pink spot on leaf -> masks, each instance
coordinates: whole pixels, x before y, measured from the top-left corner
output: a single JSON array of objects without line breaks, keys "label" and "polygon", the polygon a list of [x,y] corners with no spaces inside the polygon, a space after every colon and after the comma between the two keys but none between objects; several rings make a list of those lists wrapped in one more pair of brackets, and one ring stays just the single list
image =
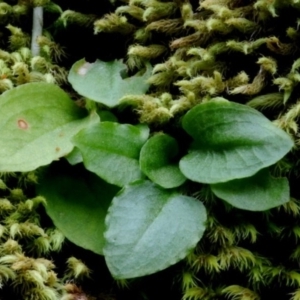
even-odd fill
[{"label": "pink spot on leaf", "polygon": [[82,76],[86,75],[86,74],[93,65],[93,63],[89,63],[88,62],[84,63],[82,66],[81,65],[77,71],[78,74]]},{"label": "pink spot on leaf", "polygon": [[25,130],[29,128],[27,127],[29,127],[27,122],[25,120],[21,119],[19,119],[17,123],[18,123],[18,127],[21,129]]}]

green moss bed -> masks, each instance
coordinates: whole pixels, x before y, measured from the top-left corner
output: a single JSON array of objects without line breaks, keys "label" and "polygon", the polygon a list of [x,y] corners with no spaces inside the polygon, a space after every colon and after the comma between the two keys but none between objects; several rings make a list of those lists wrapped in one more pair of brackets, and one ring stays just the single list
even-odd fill
[{"label": "green moss bed", "polygon": [[[260,111],[295,140],[295,148],[272,168],[273,174],[287,176],[289,180],[291,200],[286,204],[265,212],[252,212],[236,209],[215,198],[208,189],[196,183],[188,183],[189,193],[205,203],[208,213],[207,229],[195,250],[183,261],[163,271],[141,278],[118,282],[112,278],[102,257],[80,248],[63,238],[44,211],[43,199],[34,192],[39,176],[39,171],[23,174],[2,174],[0,184],[0,299],[49,300],[86,300],[158,299],[209,300],[215,299],[244,300],[300,300],[300,203],[298,146],[300,134],[298,128],[300,85],[300,2],[296,0],[206,0],[202,1],[186,0],[161,1],[151,0],[95,1],[97,0],[74,1],[21,0],[17,1],[0,1],[0,93],[25,83],[36,81],[54,82],[70,94],[75,102],[85,105],[84,100],[71,87],[67,80],[67,74],[73,63],[82,58],[88,61],[122,59],[133,74],[149,61],[153,67],[153,73],[148,82],[152,85],[146,95],[132,99],[124,110],[112,109],[122,122],[147,123],[152,131],[175,132],[180,138],[177,125],[183,115],[197,104],[218,95],[232,101],[248,105]],[[44,34],[38,40],[41,50],[40,56],[32,57],[30,49],[32,10],[36,6],[44,6]]]}]

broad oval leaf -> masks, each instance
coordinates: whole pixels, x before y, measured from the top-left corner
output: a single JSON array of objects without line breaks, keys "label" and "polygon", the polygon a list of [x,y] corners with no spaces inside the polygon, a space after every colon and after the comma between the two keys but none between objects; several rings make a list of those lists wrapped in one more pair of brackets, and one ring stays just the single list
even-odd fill
[{"label": "broad oval leaf", "polygon": [[121,186],[142,178],[143,175],[139,167],[139,154],[142,146],[147,140],[149,133],[148,127],[143,125],[137,126],[126,124],[120,124],[112,122],[102,122],[81,131],[73,138],[73,142],[77,148],[78,147],[82,154],[85,167],[92,172],[93,172],[108,182],[116,185]]},{"label": "broad oval leaf", "polygon": [[140,165],[141,169],[152,181],[161,186],[165,188],[173,188],[179,186],[185,182],[186,178],[179,169],[178,162],[172,162],[172,160],[178,153],[178,145],[176,140],[170,136],[165,134],[157,134],[149,139],[144,145],[141,150],[140,157]]},{"label": "broad oval leaf", "polygon": [[233,206],[241,209],[253,211],[262,211],[270,209],[286,203],[290,200],[289,184],[287,178],[273,178],[267,169],[263,169],[253,176],[246,178],[233,180],[228,182],[215,184],[211,185],[212,192],[218,197],[229,203]]},{"label": "broad oval leaf", "polygon": [[194,138],[194,142],[191,147],[188,154],[181,159],[180,164],[180,169],[185,176],[194,181],[204,183],[218,183],[240,178],[248,177],[256,173],[261,169],[269,166],[275,163],[283,157],[293,146],[293,141],[286,133],[274,125],[258,111],[247,106],[236,103],[225,101],[212,101],[207,103],[198,105],[189,111],[183,118],[183,128]]},{"label": "broad oval leaf", "polygon": [[105,242],[103,233],[105,228],[104,220],[109,206],[113,198],[119,189],[118,187],[108,184],[94,174],[87,171],[80,165],[73,167],[60,163],[53,163],[42,176],[37,187],[37,192],[46,198],[47,203],[46,207],[46,211],[57,228],[59,228],[68,239],[79,246],[99,254],[103,254],[103,247]]},{"label": "broad oval leaf", "polygon": [[104,235],[106,240],[104,251],[105,258],[110,271],[115,278],[132,278],[147,275],[162,270],[184,258],[196,245],[201,238],[205,229],[206,211],[202,203],[194,198],[182,195],[174,191],[163,189],[148,181],[134,183],[125,187],[113,200],[112,204],[109,209],[106,219],[107,230]]},{"label": "broad oval leaf", "polygon": [[82,59],[74,64],[71,69],[68,78],[74,89],[80,94],[92,100],[106,105],[109,107],[113,107],[117,105],[120,98],[126,95],[132,95],[143,94],[149,89],[149,84],[145,81],[151,76],[152,69],[150,65],[147,66],[147,70],[141,75],[138,74],[130,77],[124,78],[122,76],[122,72],[128,67],[119,60],[107,62],[97,60],[93,63],[89,63]]},{"label": "broad oval leaf", "polygon": [[86,115],[85,111],[76,106],[75,104],[65,92],[57,86],[47,83],[28,83],[8,91],[0,95],[0,172],[12,172],[19,171],[24,172],[33,170],[39,167],[50,163],[69,153],[73,148],[71,141],[71,137],[76,134],[79,130],[93,123],[99,122],[99,118],[95,113],[88,117],[84,118]]}]

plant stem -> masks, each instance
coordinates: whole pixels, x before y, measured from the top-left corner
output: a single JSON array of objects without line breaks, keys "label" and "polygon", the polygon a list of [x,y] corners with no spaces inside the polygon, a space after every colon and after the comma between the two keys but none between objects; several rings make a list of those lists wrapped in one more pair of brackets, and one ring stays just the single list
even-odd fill
[{"label": "plant stem", "polygon": [[37,38],[42,35],[43,23],[43,7],[41,6],[37,6],[39,7],[34,7],[33,12],[33,21],[32,34],[31,47],[32,55],[34,56],[38,56],[40,53],[40,48],[37,41]]}]

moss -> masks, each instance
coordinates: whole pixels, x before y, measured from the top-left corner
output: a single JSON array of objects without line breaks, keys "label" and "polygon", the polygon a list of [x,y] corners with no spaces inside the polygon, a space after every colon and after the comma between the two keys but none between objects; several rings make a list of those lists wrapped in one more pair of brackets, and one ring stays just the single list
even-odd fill
[{"label": "moss", "polygon": [[[292,153],[273,168],[273,174],[288,175],[291,187],[291,199],[289,203],[277,209],[261,213],[253,213],[241,211],[215,200],[208,188],[195,184],[187,193],[196,195],[205,203],[209,212],[208,226],[205,235],[193,253],[186,259],[179,277],[183,300],[208,299],[299,299],[300,274],[299,269],[300,250],[298,245],[300,208],[298,186],[299,142],[299,85],[300,79],[299,18],[300,6],[296,0],[277,1],[261,0],[256,1],[220,0],[185,1],[127,0],[106,2],[102,7],[90,0],[86,4],[64,1],[45,3],[47,30],[39,40],[42,50],[41,56],[33,58],[28,48],[32,4],[22,1],[15,6],[9,0],[0,4],[0,93],[24,83],[34,81],[54,82],[70,90],[66,83],[67,70],[74,61],[85,56],[86,60],[124,58],[132,73],[149,61],[154,65],[153,73],[149,80],[151,87],[147,95],[122,99],[122,106],[129,106],[138,116],[141,122],[150,124],[151,128],[167,128],[174,131],[183,113],[197,104],[218,96],[249,105],[261,111],[294,138],[296,146]],[[4,284],[13,283],[18,294],[32,290],[36,296],[43,286],[45,295],[37,299],[53,299],[63,290],[63,281],[54,276],[52,263],[43,257],[60,248],[62,238],[55,229],[45,229],[41,227],[37,208],[43,200],[36,197],[28,199],[19,187],[9,190],[4,179],[0,182],[0,188],[6,196],[0,201],[1,223],[0,231],[1,243],[0,273]],[[75,299],[85,292],[72,284],[64,288],[70,294],[61,299]],[[72,272],[68,269],[65,274],[69,278],[78,274],[75,267]],[[75,30],[79,30],[78,39],[67,37]],[[29,177],[28,173],[18,178],[26,181]],[[24,268],[27,262],[31,268]]]}]

